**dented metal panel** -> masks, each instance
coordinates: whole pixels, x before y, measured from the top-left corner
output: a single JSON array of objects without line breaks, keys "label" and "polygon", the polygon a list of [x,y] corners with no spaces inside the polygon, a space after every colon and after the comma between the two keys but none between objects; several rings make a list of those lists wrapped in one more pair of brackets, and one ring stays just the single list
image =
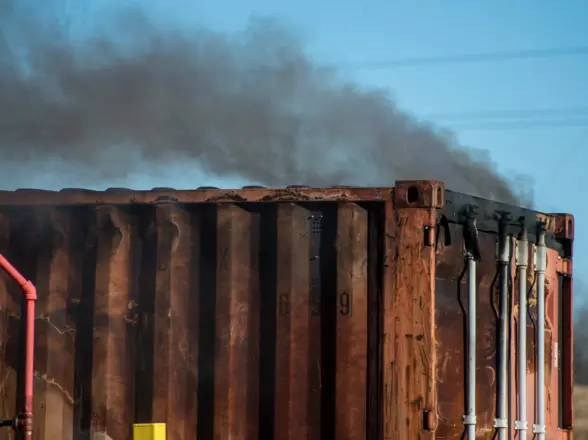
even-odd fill
[{"label": "dented metal panel", "polygon": [[[574,223],[570,216],[550,216],[445,191],[440,182],[406,181],[393,188],[267,188],[131,191],[126,189],[0,192],[0,252],[36,284],[39,296],[36,320],[34,440],[85,439],[91,433],[105,433],[114,439],[131,439],[132,423],[166,423],[168,439],[322,439],[335,440],[456,439],[463,435],[464,387],[464,290],[458,279],[464,264],[461,223],[463,206],[477,205],[482,257],[478,272],[478,438],[492,438],[496,387],[496,323],[491,292],[495,273],[496,224],[491,214],[507,209],[514,218],[548,219],[547,328],[546,370],[548,438],[568,438],[571,423],[571,250]],[[22,393],[23,347],[22,301],[17,287],[0,275],[0,416],[12,417]],[[534,385],[533,330],[529,321],[528,373],[529,411],[533,411]],[[511,367],[516,355],[516,302],[512,301]],[[511,368],[511,389],[516,391],[516,369]],[[511,412],[516,412],[516,397],[510,394]],[[513,223],[508,234],[517,233]]]}]

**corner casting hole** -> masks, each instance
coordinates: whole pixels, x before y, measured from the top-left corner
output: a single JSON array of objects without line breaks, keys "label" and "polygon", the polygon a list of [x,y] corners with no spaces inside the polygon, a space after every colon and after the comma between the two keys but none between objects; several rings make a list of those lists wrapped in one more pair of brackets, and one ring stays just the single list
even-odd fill
[{"label": "corner casting hole", "polygon": [[437,205],[441,205],[443,201],[442,198],[442,192],[440,187],[437,188],[436,197],[436,203]]},{"label": "corner casting hole", "polygon": [[572,220],[569,219],[568,222],[568,234],[573,235],[573,224]]},{"label": "corner casting hole", "polygon": [[419,193],[418,188],[414,186],[410,186],[407,191],[407,201],[410,205],[418,201],[419,197]]}]

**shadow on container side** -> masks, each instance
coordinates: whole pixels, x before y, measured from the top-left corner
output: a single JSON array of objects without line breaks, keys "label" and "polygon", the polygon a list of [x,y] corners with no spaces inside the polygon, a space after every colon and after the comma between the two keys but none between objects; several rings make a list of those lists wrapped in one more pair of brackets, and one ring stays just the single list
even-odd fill
[{"label": "shadow on container side", "polygon": [[[113,188],[102,192],[68,189],[57,192],[30,190],[0,191],[0,250],[37,288],[33,408],[35,440],[97,439],[104,432],[116,440],[133,439],[133,425],[165,426],[166,439],[333,440],[490,439],[501,438],[572,439],[572,278],[573,216],[562,214],[545,214],[448,191],[437,181],[399,181],[394,188],[310,187],[176,190],[163,188],[144,192]],[[0,418],[10,418],[23,405],[25,392],[25,345],[24,304],[18,286],[5,276],[0,277]],[[8,431],[0,431],[0,439],[8,438]]]}]

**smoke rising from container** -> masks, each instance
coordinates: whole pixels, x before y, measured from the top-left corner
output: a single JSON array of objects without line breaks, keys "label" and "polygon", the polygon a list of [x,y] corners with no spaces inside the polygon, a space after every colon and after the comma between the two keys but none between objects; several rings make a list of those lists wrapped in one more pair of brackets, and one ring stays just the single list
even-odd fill
[{"label": "smoke rising from container", "polygon": [[[0,154],[4,159],[2,187],[24,167],[51,174],[92,177],[98,187],[112,181],[132,183],[132,174],[149,168],[151,186],[173,186],[186,178],[186,164],[194,164],[213,175],[236,177],[249,182],[272,186],[295,184],[326,186],[341,184],[368,185],[392,185],[396,179],[440,179],[451,189],[516,203],[519,195],[510,182],[499,175],[488,160],[475,160],[455,143],[449,135],[417,121],[399,109],[384,90],[370,89],[342,80],[336,70],[323,67],[310,58],[296,37],[271,20],[254,20],[244,32],[226,36],[203,28],[189,34],[167,27],[159,27],[142,15],[126,13],[119,15],[116,41],[106,34],[72,46],[56,26],[44,24],[43,30],[27,34],[27,60],[25,68],[13,49],[0,43],[0,105],[1,122]],[[194,179],[191,187],[210,184]],[[174,167],[179,164],[185,168],[174,176]]]}]

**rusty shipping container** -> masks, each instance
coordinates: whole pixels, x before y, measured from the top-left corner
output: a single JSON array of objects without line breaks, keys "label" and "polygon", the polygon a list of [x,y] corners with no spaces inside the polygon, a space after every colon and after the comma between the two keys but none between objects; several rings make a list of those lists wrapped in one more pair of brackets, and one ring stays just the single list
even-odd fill
[{"label": "rusty shipping container", "polygon": [[[132,191],[114,188],[103,192],[69,189],[58,192],[30,190],[0,191],[0,252],[37,286],[33,440],[104,438],[89,434],[106,433],[114,440],[130,440],[133,423],[166,422],[168,439],[361,440],[460,439],[470,429],[479,440],[517,432],[527,424],[526,438],[539,438],[544,423],[546,439],[572,439],[572,250],[574,226],[572,215],[540,213],[452,192],[436,181],[401,181],[393,188],[265,188]],[[4,274],[0,280],[0,418],[11,418],[22,404],[24,331],[21,293]],[[519,331],[521,279],[529,307],[523,332]],[[543,326],[544,352],[537,346]],[[3,429],[0,439],[15,438]],[[544,303],[536,294],[544,291]]]}]

